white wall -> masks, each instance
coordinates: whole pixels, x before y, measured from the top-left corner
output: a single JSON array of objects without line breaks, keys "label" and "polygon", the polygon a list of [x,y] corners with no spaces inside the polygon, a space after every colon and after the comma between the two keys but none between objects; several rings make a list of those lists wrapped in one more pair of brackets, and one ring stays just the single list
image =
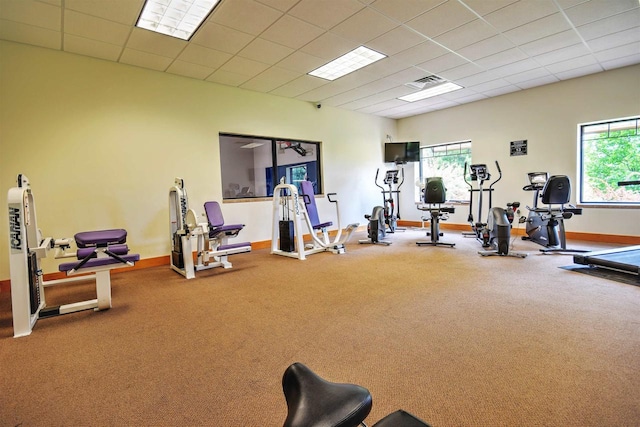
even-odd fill
[{"label": "white wall", "polygon": [[[387,134],[396,135],[396,121],[327,107],[318,109],[311,103],[287,99],[76,55],[2,41],[0,47],[0,185],[4,207],[8,188],[15,186],[16,174],[23,173],[30,179],[37,207],[38,224],[45,236],[72,237],[76,232],[110,228],[127,228],[129,246],[144,258],[166,255],[170,253],[168,194],[176,176],[182,177],[188,190],[191,207],[201,212],[205,200],[222,200],[218,136],[220,132],[321,141],[325,192],[338,192],[343,222],[364,222],[363,216],[377,199],[375,189],[363,192],[382,157],[381,144]],[[271,239],[271,202],[225,203],[223,209],[226,220],[246,224],[242,240],[262,241]],[[0,259],[0,280],[8,279],[8,218],[6,207],[0,218]],[[335,220],[331,204],[324,198],[318,201],[321,217]],[[55,271],[56,262],[46,262],[45,272]]]},{"label": "white wall", "polygon": [[[404,119],[398,121],[399,140],[420,140],[421,146],[466,140],[472,140],[473,163],[486,163],[495,173],[495,160],[499,161],[504,177],[495,187],[494,205],[502,206],[511,201],[519,201],[524,205],[532,205],[532,193],[523,191],[522,187],[527,184],[527,172],[538,171],[568,175],[574,184],[572,203],[576,203],[577,163],[577,125],[586,122],[626,117],[640,114],[640,66],[636,65],[517,92],[448,109]],[[566,223],[567,230],[588,233],[639,236],[640,232],[639,209],[585,208],[582,216],[575,216]],[[402,200],[405,219],[419,220],[421,214],[413,206],[414,201],[406,191]],[[528,139],[528,155],[510,157],[509,141]],[[449,222],[462,224],[466,222],[468,207],[459,205]]]}]

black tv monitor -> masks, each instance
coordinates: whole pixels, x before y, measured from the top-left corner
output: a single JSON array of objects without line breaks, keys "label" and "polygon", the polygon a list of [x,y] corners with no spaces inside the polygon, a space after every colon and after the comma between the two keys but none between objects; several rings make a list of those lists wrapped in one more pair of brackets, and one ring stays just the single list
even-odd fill
[{"label": "black tv monitor", "polygon": [[420,160],[420,142],[393,142],[391,143],[385,143],[384,158],[385,163],[399,163],[416,162]]}]

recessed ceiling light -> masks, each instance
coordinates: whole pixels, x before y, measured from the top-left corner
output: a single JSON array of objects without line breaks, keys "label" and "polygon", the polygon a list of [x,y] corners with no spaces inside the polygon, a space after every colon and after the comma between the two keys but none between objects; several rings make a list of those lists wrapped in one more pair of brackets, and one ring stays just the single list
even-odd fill
[{"label": "recessed ceiling light", "polygon": [[361,46],[330,62],[319,68],[308,73],[310,75],[333,81],[338,78],[357,70],[386,57],[386,55],[377,52],[363,46]]},{"label": "recessed ceiling light", "polygon": [[413,102],[435,96],[450,92],[457,90],[464,88],[463,87],[451,82],[446,83],[432,87],[428,89],[417,92],[412,93],[408,95],[398,98],[398,99],[409,102]]},{"label": "recessed ceiling light", "polygon": [[221,0],[146,0],[144,6],[136,24],[137,27],[149,30],[185,40],[189,40],[194,33],[219,2]]}]

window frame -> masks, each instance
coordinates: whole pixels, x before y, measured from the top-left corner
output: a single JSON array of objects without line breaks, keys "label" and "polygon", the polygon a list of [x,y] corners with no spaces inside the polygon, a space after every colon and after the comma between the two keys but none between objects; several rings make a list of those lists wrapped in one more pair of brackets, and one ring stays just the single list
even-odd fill
[{"label": "window frame", "polygon": [[[635,137],[640,138],[640,115],[613,119],[595,121],[584,123],[579,123],[577,127],[577,185],[576,198],[578,205],[586,207],[604,207],[627,208],[640,208],[640,201],[618,201],[596,200],[586,200],[585,190],[588,186],[585,183],[586,178],[585,153],[585,142],[600,139],[614,139],[609,135],[612,131],[612,124],[635,121]],[[584,132],[586,128],[592,128],[596,126],[602,126],[606,131],[608,135],[606,138],[584,138],[589,134]]]},{"label": "window frame", "polygon": [[[273,190],[278,184],[279,178],[277,172],[274,177],[273,171],[277,171],[282,167],[286,168],[295,166],[306,165],[311,162],[302,162],[278,164],[278,154],[289,148],[298,147],[300,146],[295,144],[309,144],[313,145],[313,155],[312,162],[316,162],[315,172],[314,187],[315,194],[322,194],[323,188],[322,161],[321,151],[322,141],[315,141],[298,139],[241,134],[235,133],[219,132],[219,148],[221,177],[222,195],[223,202],[230,202],[262,200],[273,198]],[[223,158],[223,144],[229,143],[222,138],[234,138],[236,143],[238,139],[248,139],[247,143],[257,140],[265,141],[265,143],[270,144],[270,165],[264,169],[271,169],[272,173],[271,182],[267,179],[266,184],[265,194],[238,197],[237,195],[232,197],[225,196],[225,181],[223,164],[225,164],[225,158]],[[256,180],[255,177],[249,181],[254,188],[254,193]],[[289,144],[289,147],[282,149],[281,144]]]},{"label": "window frame", "polygon": [[[433,144],[420,147],[420,161],[419,180],[420,178],[421,187],[427,177],[423,166],[425,159],[430,158],[452,156],[456,155],[455,153],[449,154],[450,149],[457,146],[458,154],[459,156],[467,153],[462,153],[466,148],[463,146],[468,145],[469,164],[471,162],[472,156],[472,149],[473,147],[472,140],[469,139],[465,140],[443,143]],[[463,204],[470,204],[470,197],[467,189],[466,193],[467,197],[460,199],[456,198],[456,199],[449,198],[450,192],[447,192],[447,198],[446,203]],[[448,153],[440,156],[424,156],[425,152],[430,149],[434,151],[443,149]],[[460,182],[464,183],[464,174],[467,171],[463,171],[459,178]],[[446,181],[444,185],[448,185]],[[465,182],[465,188],[467,187]]]}]

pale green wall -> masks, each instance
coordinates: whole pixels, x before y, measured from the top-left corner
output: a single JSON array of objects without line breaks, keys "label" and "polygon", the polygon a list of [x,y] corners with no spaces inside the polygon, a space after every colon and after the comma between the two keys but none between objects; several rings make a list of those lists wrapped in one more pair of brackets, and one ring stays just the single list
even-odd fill
[{"label": "pale green wall", "polygon": [[[473,163],[486,163],[495,173],[495,160],[499,161],[503,174],[503,180],[495,185],[494,205],[503,205],[510,200],[532,205],[532,193],[523,191],[522,187],[527,183],[527,172],[538,171],[568,175],[574,184],[574,204],[577,179],[577,125],[586,122],[640,115],[640,65],[636,65],[517,92],[440,111],[404,119],[398,121],[399,138],[407,140],[421,140],[421,146],[465,140],[472,140]],[[640,215],[638,209],[585,208],[582,216],[577,216],[566,222],[566,230],[589,233],[640,236]],[[509,153],[509,141],[528,139],[528,155],[511,157]],[[448,222],[465,223],[469,207],[459,206],[456,213]],[[405,212],[413,219],[419,219],[419,212],[412,206],[413,200],[404,199]]]},{"label": "pale green wall", "polygon": [[[506,178],[496,188],[496,203],[517,200],[530,205],[531,194],[522,191],[527,171],[540,170],[576,176],[576,124],[583,122],[640,114],[640,66],[633,66],[537,88],[397,121],[327,107],[317,110],[313,104],[261,94],[61,52],[0,41],[0,187],[6,207],[6,191],[15,185],[16,174],[25,173],[31,181],[37,207],[39,226],[45,236],[72,237],[77,231],[121,227],[128,230],[130,246],[145,258],[169,254],[168,192],[176,175],[185,179],[192,207],[201,213],[204,201],[222,199],[217,134],[223,132],[323,141],[324,190],[340,194],[343,225],[350,221],[364,223],[363,215],[382,200],[373,182],[376,168],[382,168],[382,144],[389,134],[394,141],[419,140],[424,145],[468,139],[473,141],[474,161],[491,163],[499,159]],[[576,217],[567,224],[568,230],[607,234],[640,235],[638,210],[588,209],[582,217]],[[271,202],[224,204],[223,209],[227,220],[248,224],[242,238],[253,242],[271,239]],[[403,219],[420,219],[414,204],[413,166],[409,164],[401,201]],[[509,157],[508,142],[527,138],[530,155],[522,157]],[[8,279],[8,243],[0,243],[0,280]],[[332,208],[326,199],[319,202],[321,216],[333,218]],[[450,222],[465,223],[467,210],[461,206]],[[7,227],[0,226],[0,242],[8,242]],[[1,210],[0,224],[8,224],[7,210]],[[57,263],[47,262],[45,272],[54,271]]]},{"label": "pale green wall", "polygon": [[[30,179],[37,207],[38,223],[44,236],[69,237],[80,231],[111,228],[127,228],[129,246],[144,258],[169,255],[168,193],[176,176],[184,177],[189,194],[191,207],[201,212],[204,201],[222,199],[219,161],[218,133],[222,132],[321,141],[325,191],[339,193],[342,222],[363,222],[363,216],[377,199],[377,189],[370,183],[382,157],[381,145],[387,134],[396,135],[396,121],[323,106],[320,110],[311,104],[66,53],[0,41],[0,185],[4,207],[8,188],[15,186],[16,174],[23,173]],[[247,225],[240,238],[250,241],[271,240],[271,202],[225,204],[222,209],[228,221]],[[8,261],[8,226],[0,226],[0,280],[9,278]],[[323,198],[319,203],[321,217],[336,220],[331,204]],[[57,263],[47,260],[45,272],[54,271]],[[8,224],[7,209],[3,208],[0,224]]]}]

